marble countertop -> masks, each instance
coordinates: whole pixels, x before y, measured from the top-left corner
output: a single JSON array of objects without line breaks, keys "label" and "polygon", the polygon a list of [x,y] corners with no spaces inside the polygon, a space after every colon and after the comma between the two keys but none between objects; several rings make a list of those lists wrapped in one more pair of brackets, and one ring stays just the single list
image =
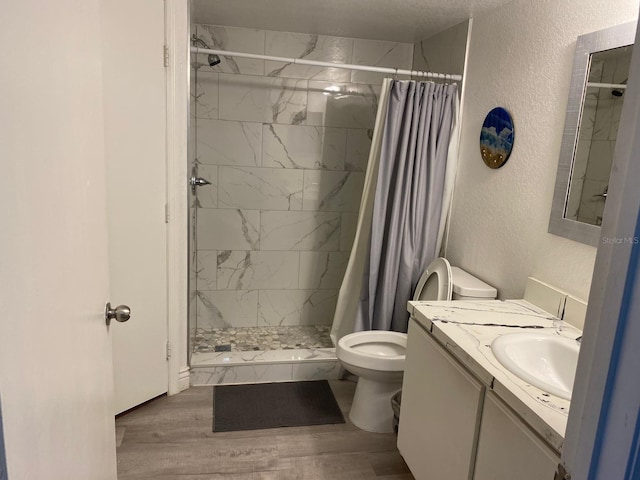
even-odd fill
[{"label": "marble countertop", "polygon": [[532,332],[576,338],[581,335],[581,331],[564,322],[559,334],[552,325],[556,317],[523,300],[468,301],[409,302],[408,309],[417,322],[434,336],[451,353],[516,412],[557,451],[561,452],[567,423],[570,401],[557,397],[529,384],[504,368],[493,354],[490,345],[496,337],[506,334],[526,331],[530,327]]}]

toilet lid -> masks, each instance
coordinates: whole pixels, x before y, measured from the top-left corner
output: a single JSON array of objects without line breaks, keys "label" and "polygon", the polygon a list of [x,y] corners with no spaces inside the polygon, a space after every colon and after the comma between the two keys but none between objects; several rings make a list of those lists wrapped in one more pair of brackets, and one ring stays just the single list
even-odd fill
[{"label": "toilet lid", "polygon": [[441,257],[433,261],[426,269],[417,284],[413,300],[452,300],[452,288],[453,286],[451,281],[452,275],[451,267],[449,263],[446,259]]}]

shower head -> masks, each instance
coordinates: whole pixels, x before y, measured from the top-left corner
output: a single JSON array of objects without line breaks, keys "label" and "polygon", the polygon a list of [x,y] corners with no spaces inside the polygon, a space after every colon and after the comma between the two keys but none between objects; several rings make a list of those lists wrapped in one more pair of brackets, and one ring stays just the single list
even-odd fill
[{"label": "shower head", "polygon": [[209,54],[208,57],[208,62],[210,67],[212,67],[218,65],[221,61],[220,57],[218,55],[214,54]]},{"label": "shower head", "polygon": [[[611,94],[616,97],[620,97],[623,96],[624,92],[624,90],[622,89],[615,89],[611,91]],[[621,82],[622,85],[627,85],[628,79],[628,78]]]}]

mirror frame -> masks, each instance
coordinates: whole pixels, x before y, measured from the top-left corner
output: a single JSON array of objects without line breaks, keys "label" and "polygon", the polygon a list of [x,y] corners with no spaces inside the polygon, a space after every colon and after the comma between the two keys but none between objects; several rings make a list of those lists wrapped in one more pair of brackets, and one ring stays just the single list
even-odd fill
[{"label": "mirror frame", "polygon": [[568,101],[553,200],[550,217],[548,232],[563,237],[582,243],[597,247],[600,241],[601,227],[565,218],[565,212],[568,199],[575,154],[578,142],[579,128],[583,110],[583,103],[586,92],[586,87],[591,61],[591,54],[634,44],[636,28],[636,21],[623,24],[580,36],[577,39]]}]

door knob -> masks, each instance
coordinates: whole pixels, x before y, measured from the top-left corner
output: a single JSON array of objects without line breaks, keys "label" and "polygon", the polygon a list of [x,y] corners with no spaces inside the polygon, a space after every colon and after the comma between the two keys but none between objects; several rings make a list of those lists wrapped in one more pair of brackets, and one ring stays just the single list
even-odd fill
[{"label": "door knob", "polygon": [[112,308],[110,303],[107,303],[105,309],[105,320],[107,325],[110,325],[112,318],[119,322],[125,322],[130,319],[131,311],[129,307],[125,305],[120,305],[114,308]]}]

